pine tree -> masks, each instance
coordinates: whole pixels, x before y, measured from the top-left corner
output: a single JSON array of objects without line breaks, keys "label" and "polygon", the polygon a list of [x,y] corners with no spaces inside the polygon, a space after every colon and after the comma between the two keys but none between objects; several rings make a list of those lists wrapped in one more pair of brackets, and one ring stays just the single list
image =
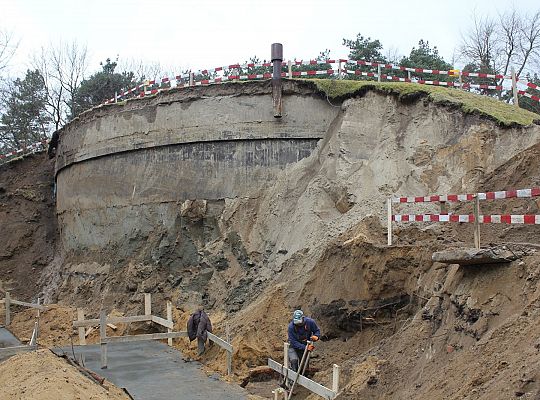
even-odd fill
[{"label": "pine tree", "polygon": [[50,128],[50,117],[46,114],[47,94],[44,79],[38,70],[28,70],[24,79],[16,79],[8,90],[3,105],[4,112],[0,119],[0,144],[5,148],[17,149],[31,144],[46,138]]},{"label": "pine tree", "polygon": [[101,104],[105,101],[115,96],[115,93],[119,93],[123,90],[127,90],[136,85],[134,74],[133,72],[114,73],[118,62],[112,62],[108,57],[105,64],[101,63],[102,71],[96,73],[87,79],[83,80],[79,88],[75,92],[74,97],[73,118],[82,112],[93,107]]}]

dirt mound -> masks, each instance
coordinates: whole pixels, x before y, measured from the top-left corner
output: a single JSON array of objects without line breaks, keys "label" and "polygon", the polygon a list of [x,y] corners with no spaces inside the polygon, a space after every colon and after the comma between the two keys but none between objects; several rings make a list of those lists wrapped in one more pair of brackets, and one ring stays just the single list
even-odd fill
[{"label": "dirt mound", "polygon": [[[40,313],[39,324],[39,336],[38,340],[39,344],[47,347],[60,346],[64,346],[70,344],[70,338],[73,334],[72,321],[76,319],[76,310],[70,307],[55,305],[50,305],[49,309]],[[37,319],[37,311],[33,309],[25,309],[23,310],[14,312],[12,316],[12,321],[9,328],[22,342],[29,341],[34,328],[34,324]]]},{"label": "dirt mound", "polygon": [[130,399],[122,391],[109,382],[104,382],[103,387],[83,375],[74,367],[48,350],[40,350],[14,356],[0,364],[0,398],[7,400],[70,400],[74,399],[87,400],[111,399],[118,400]]},{"label": "dirt mound", "polygon": [[0,166],[0,219],[3,225],[0,234],[0,293],[6,290],[11,290],[14,298],[25,301],[36,298],[40,290],[38,282],[42,270],[54,257],[57,229],[53,191],[54,183],[54,161],[49,159],[45,153],[31,155],[19,160],[4,164]]}]

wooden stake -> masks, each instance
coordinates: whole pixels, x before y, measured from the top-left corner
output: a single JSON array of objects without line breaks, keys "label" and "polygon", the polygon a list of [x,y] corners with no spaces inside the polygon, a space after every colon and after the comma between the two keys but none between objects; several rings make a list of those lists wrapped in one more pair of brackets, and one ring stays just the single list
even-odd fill
[{"label": "wooden stake", "polygon": [[333,378],[332,391],[337,395],[339,391],[339,382],[340,372],[340,368],[338,365],[334,364],[333,367]]},{"label": "wooden stake", "polygon": [[[231,375],[232,373],[232,353],[228,351],[227,352],[227,371],[228,375]],[[229,344],[231,344],[230,327],[228,323],[226,325],[226,339]]]},{"label": "wooden stake", "polygon": [[[79,345],[86,345],[86,339],[85,328],[83,327],[79,327],[78,329],[79,341]],[[84,313],[84,309],[78,307],[77,312],[77,320],[80,321],[84,321],[85,316]]]},{"label": "wooden stake", "polygon": [[289,348],[289,344],[288,342],[284,342],[284,359],[283,364],[284,368],[289,368],[288,352]]},{"label": "wooden stake", "polygon": [[518,95],[517,84],[517,80],[515,70],[513,66],[511,69],[511,75],[512,89],[513,93],[514,105],[517,107],[519,107]]},{"label": "wooden stake", "polygon": [[381,66],[379,63],[377,67],[378,69],[378,82],[381,82]]},{"label": "wooden stake", "polygon": [[288,60],[288,78],[291,79],[293,78],[292,69],[292,64],[291,60]]},{"label": "wooden stake", "polygon": [[100,315],[100,339],[101,361],[101,368],[106,370],[107,366],[107,343],[103,341],[106,337],[106,314],[105,310],[101,310]]},{"label": "wooden stake", "polygon": [[146,316],[151,315],[151,294],[149,293],[145,293],[144,296],[144,302],[145,314]]},{"label": "wooden stake", "polygon": [[342,62],[343,61],[339,60],[338,69],[338,79],[341,80],[342,78]]},{"label": "wooden stake", "polygon": [[5,293],[5,325],[8,326],[10,325],[11,321],[10,311],[10,307],[11,301],[10,294],[7,290]]},{"label": "wooden stake", "polygon": [[389,197],[389,199],[387,199],[387,245],[390,246],[392,245],[392,201]]},{"label": "wooden stake", "polygon": [[[167,301],[166,304],[166,310],[167,320],[173,323],[172,310],[172,303],[171,301]],[[171,348],[173,345],[173,340],[172,338],[168,338],[168,344]],[[172,329],[168,328],[167,327],[167,332],[170,333],[173,331]]]},{"label": "wooden stake", "polygon": [[475,197],[474,210],[474,238],[475,248],[479,250],[481,245],[480,242],[480,206],[478,194],[477,193]]}]

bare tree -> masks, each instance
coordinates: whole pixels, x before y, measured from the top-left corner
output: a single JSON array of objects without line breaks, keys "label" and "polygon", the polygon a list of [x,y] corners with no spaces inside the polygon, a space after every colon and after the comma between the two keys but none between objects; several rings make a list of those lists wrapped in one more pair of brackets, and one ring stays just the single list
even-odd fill
[{"label": "bare tree", "polygon": [[494,57],[497,53],[497,40],[496,35],[497,25],[495,21],[488,17],[480,17],[474,13],[473,18],[473,25],[466,33],[462,35],[461,43],[459,51],[462,57],[469,62],[476,63],[481,70],[489,70],[495,67]]},{"label": "bare tree", "polygon": [[520,75],[530,64],[532,68],[532,63],[540,61],[540,10],[535,13],[535,14],[525,17],[521,29],[521,34],[519,46],[520,50],[520,57],[521,65],[518,67],[517,74]]},{"label": "bare tree", "polygon": [[4,30],[0,30],[0,72],[6,68],[17,49],[19,43],[14,40],[13,34],[9,32]]},{"label": "bare tree", "polygon": [[398,64],[401,60],[403,57],[402,53],[400,51],[397,47],[393,46],[390,46],[386,51],[384,56],[388,62],[389,63],[394,64]]},{"label": "bare tree", "polygon": [[84,74],[87,68],[87,61],[88,54],[86,46],[82,46],[74,42],[69,43],[61,43],[44,48],[42,47],[40,53],[33,57],[33,66],[41,72],[47,88],[47,109],[53,121],[56,131],[74,114],[74,95],[84,77]]},{"label": "bare tree", "polygon": [[473,15],[473,25],[462,37],[459,53],[467,62],[475,64],[482,70],[507,75],[511,67],[515,68],[518,75],[524,72],[530,72],[534,62],[540,58],[540,10],[533,14],[522,14],[514,7],[501,14],[495,19]]},{"label": "bare tree", "polygon": [[170,74],[174,73],[173,68],[166,68],[162,66],[160,62],[148,62],[141,59],[123,59],[118,62],[117,70],[120,72],[133,72],[137,81],[142,81],[146,79],[157,79],[162,78]]}]

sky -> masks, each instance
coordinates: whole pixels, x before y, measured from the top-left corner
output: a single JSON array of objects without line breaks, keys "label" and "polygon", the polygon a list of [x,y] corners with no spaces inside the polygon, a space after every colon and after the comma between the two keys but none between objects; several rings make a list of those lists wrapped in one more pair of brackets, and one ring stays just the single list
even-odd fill
[{"label": "sky", "polygon": [[348,50],[342,44],[343,38],[354,39],[358,33],[382,41],[385,50],[395,48],[404,56],[423,38],[438,47],[441,55],[450,62],[462,34],[470,27],[472,14],[494,16],[515,4],[519,10],[532,12],[540,9],[540,0],[519,0],[514,3],[508,0],[396,1],[353,1],[345,0],[323,1],[315,0],[263,1],[229,0],[225,1],[155,0],[0,0],[0,29],[11,31],[20,43],[17,53],[11,64],[11,71],[24,71],[29,65],[29,57],[44,45],[75,41],[86,45],[90,53],[90,73],[99,69],[99,63],[108,57],[123,60],[141,60],[151,63],[159,62],[162,66],[173,73],[189,68],[196,70],[243,62],[255,54],[261,59],[269,59],[271,43],[280,42],[284,47],[284,58],[310,59],[316,57],[323,49],[330,49],[332,58],[347,58]]}]

